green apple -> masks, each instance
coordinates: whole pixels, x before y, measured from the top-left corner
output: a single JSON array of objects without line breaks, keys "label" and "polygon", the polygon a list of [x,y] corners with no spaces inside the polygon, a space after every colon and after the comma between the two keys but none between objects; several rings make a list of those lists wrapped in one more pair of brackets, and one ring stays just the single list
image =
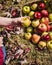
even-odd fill
[{"label": "green apple", "polygon": [[28,27],[27,30],[27,32],[31,33],[32,31],[33,33],[33,28],[32,27]]},{"label": "green apple", "polygon": [[25,39],[30,40],[32,35],[30,34],[32,33],[25,33]]},{"label": "green apple", "polygon": [[24,14],[28,14],[30,11],[30,7],[28,6],[24,6],[23,9],[22,9]]},{"label": "green apple", "polygon": [[26,27],[30,26],[31,22],[29,18],[23,18],[22,21],[23,26]]},{"label": "green apple", "polygon": [[52,50],[52,40],[50,41],[48,41],[47,46],[49,50]]},{"label": "green apple", "polygon": [[40,24],[39,19],[32,21],[32,26],[35,28]]},{"label": "green apple", "polygon": [[34,17],[34,11],[31,11],[29,14],[30,18],[33,19]]},{"label": "green apple", "polygon": [[32,10],[36,10],[38,5],[35,3],[33,4],[32,4],[31,8]]},{"label": "green apple", "polygon": [[45,47],[46,47],[46,42],[42,41],[40,41],[38,45],[39,48],[42,49]]},{"label": "green apple", "polygon": [[52,32],[49,32],[50,37],[52,40]]},{"label": "green apple", "polygon": [[50,13],[49,16],[50,22],[52,22],[52,13]]}]

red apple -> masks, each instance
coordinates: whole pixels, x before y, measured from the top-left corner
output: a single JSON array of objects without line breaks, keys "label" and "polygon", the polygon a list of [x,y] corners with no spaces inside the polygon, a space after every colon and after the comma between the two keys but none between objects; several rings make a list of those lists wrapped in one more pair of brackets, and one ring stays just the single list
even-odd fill
[{"label": "red apple", "polygon": [[50,31],[52,31],[52,26],[50,26]]},{"label": "red apple", "polygon": [[17,16],[17,10],[13,10],[12,12],[12,16],[15,17]]},{"label": "red apple", "polygon": [[47,31],[47,26],[43,23],[41,23],[38,28],[39,28],[39,30],[43,32]]},{"label": "red apple", "polygon": [[50,25],[47,25],[47,31],[50,31],[51,27]]},{"label": "red apple", "polygon": [[42,15],[42,16],[46,16],[47,18],[48,14],[48,11],[47,10],[43,10],[41,11]]},{"label": "red apple", "polygon": [[51,39],[49,34],[46,34],[41,37],[43,39],[41,40],[49,41]]},{"label": "red apple", "polygon": [[49,18],[48,17],[44,17],[41,19],[41,23],[43,23],[47,25],[49,22]]},{"label": "red apple", "polygon": [[41,13],[37,11],[37,12],[34,13],[34,17],[40,19],[41,17]]},{"label": "red apple", "polygon": [[45,9],[45,4],[41,2],[39,5],[41,9]]},{"label": "red apple", "polygon": [[32,41],[35,45],[36,44],[39,42],[40,38],[40,36],[36,34],[33,34],[32,37]]}]

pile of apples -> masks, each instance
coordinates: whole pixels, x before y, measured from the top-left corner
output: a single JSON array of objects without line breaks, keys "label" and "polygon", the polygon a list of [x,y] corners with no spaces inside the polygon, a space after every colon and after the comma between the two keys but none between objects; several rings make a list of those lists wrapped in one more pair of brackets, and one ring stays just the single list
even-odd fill
[{"label": "pile of apples", "polygon": [[27,16],[26,15],[30,17],[30,19],[28,18],[24,18],[23,21],[23,26],[25,27],[25,31],[24,38],[30,41],[34,44],[38,45],[38,48],[43,49],[46,47],[47,48],[51,50],[52,50],[52,26],[48,23],[52,22],[52,13],[50,13],[47,11],[46,4],[43,2],[35,3],[37,2],[34,3],[30,5],[25,5],[22,10],[23,14],[23,15]]}]

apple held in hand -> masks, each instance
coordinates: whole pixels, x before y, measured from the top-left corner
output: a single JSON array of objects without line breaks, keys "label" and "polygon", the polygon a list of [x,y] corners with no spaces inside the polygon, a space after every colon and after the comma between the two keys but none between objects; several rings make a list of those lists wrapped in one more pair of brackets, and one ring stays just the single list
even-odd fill
[{"label": "apple held in hand", "polygon": [[41,23],[38,28],[39,28],[39,30],[43,32],[47,31],[47,26],[43,23]]},{"label": "apple held in hand", "polygon": [[50,22],[52,22],[52,13],[50,13],[49,16]]},{"label": "apple held in hand", "polygon": [[32,10],[36,10],[38,5],[39,4],[33,3],[35,4],[32,4],[31,8]]},{"label": "apple held in hand", "polygon": [[41,9],[45,9],[46,5],[45,4],[41,2],[40,4],[39,2],[39,5]]},{"label": "apple held in hand", "polygon": [[40,38],[40,36],[36,34],[33,34],[32,37],[32,41],[35,45],[36,44],[39,42]]},{"label": "apple held in hand", "polygon": [[50,41],[48,41],[47,46],[49,50],[52,50],[52,40]]},{"label": "apple held in hand", "polygon": [[40,41],[38,45],[39,48],[42,49],[46,47],[46,42],[42,41]]},{"label": "apple held in hand", "polygon": [[31,22],[29,18],[23,18],[22,21],[23,26],[26,27],[30,26]]},{"label": "apple held in hand", "polygon": [[23,8],[23,12],[24,14],[28,14],[30,11],[30,7],[28,6],[24,6]]},{"label": "apple held in hand", "polygon": [[30,34],[32,33],[25,33],[25,38],[26,40],[30,40],[32,35]]},{"label": "apple held in hand", "polygon": [[28,27],[27,30],[27,32],[32,33],[33,32],[33,28],[32,27]]},{"label": "apple held in hand", "polygon": [[49,18],[48,17],[44,17],[41,19],[41,23],[43,23],[47,25],[49,22]]},{"label": "apple held in hand", "polygon": [[39,19],[32,21],[32,26],[35,28],[40,24]]},{"label": "apple held in hand", "polygon": [[34,13],[34,17],[38,19],[40,19],[42,17],[41,13],[37,11],[37,12]]},{"label": "apple held in hand", "polygon": [[47,17],[48,15],[48,11],[47,10],[43,10],[41,11],[42,15],[43,16]]},{"label": "apple held in hand", "polygon": [[33,19],[34,17],[34,11],[31,11],[29,14],[30,18]]}]

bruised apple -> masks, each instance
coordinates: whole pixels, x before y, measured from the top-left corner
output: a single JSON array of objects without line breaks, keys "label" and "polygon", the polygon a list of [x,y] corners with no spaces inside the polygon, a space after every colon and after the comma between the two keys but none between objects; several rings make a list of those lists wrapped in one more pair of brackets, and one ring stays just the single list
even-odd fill
[{"label": "bruised apple", "polygon": [[41,38],[43,39],[41,40],[49,41],[51,39],[49,34],[47,33],[49,32],[45,32],[43,33]]},{"label": "bruised apple", "polygon": [[36,34],[33,34],[32,37],[32,41],[35,45],[36,44],[39,42],[40,38],[40,36]]}]

